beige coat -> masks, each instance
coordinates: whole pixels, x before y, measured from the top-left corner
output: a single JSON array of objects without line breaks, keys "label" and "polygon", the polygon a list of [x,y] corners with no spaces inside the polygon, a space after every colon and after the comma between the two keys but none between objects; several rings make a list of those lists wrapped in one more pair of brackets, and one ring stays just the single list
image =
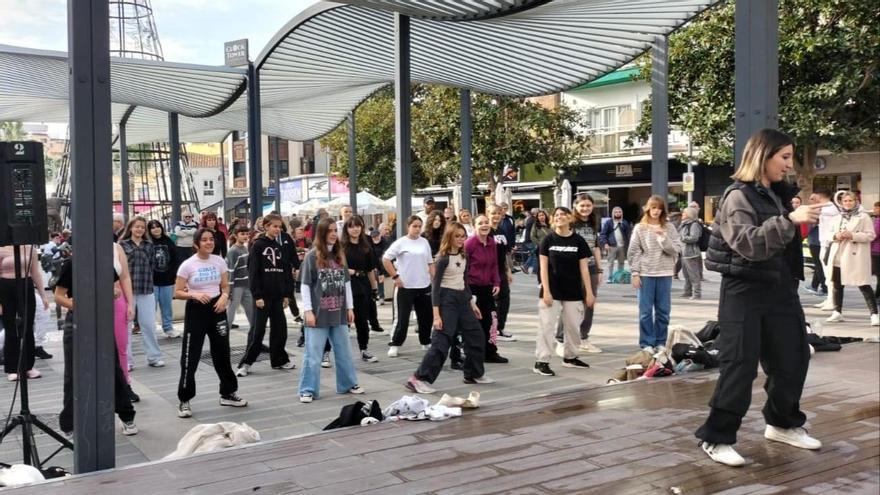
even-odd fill
[{"label": "beige coat", "polygon": [[872,221],[867,213],[861,212],[851,217],[847,222],[840,214],[831,219],[832,232],[836,233],[845,230],[851,232],[853,236],[852,240],[847,240],[842,242],[834,241],[831,246],[828,259],[836,261],[832,265],[840,267],[842,285],[847,286],[871,285],[871,264],[870,243],[875,237]]}]

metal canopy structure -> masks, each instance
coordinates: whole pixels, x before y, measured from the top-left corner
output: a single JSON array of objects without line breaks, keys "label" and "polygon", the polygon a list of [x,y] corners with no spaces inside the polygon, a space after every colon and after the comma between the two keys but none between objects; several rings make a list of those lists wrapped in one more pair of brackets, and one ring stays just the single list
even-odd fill
[{"label": "metal canopy structure", "polygon": [[[117,124],[141,112],[131,107],[147,107],[162,119],[161,132],[150,136],[154,140],[167,135],[167,113],[172,112],[192,118],[202,118],[219,114],[237,100],[246,88],[245,72],[240,69],[111,57],[111,94],[113,122]],[[66,53],[0,45],[0,116],[0,120],[67,122],[69,109],[69,67]],[[129,133],[129,144],[150,140],[131,139],[145,133],[136,131]]]},{"label": "metal canopy structure", "polygon": [[550,0],[339,0],[339,3],[344,3],[401,13],[410,17],[440,20],[469,20],[482,19],[506,15],[533,7],[547,2]]}]

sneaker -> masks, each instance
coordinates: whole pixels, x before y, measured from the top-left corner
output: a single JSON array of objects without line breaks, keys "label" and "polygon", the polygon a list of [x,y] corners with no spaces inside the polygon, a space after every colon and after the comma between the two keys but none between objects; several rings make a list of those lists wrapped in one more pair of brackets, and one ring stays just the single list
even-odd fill
[{"label": "sneaker", "polygon": [[599,353],[603,352],[602,349],[588,341],[583,341],[579,347],[579,350],[588,353]]},{"label": "sneaker", "polygon": [[421,350],[426,351],[428,351],[430,349],[430,345],[421,345]]},{"label": "sneaker", "polygon": [[459,371],[463,370],[463,361],[454,360],[456,361],[450,361],[450,369]]},{"label": "sneaker", "polygon": [[702,449],[710,458],[716,462],[730,466],[737,467],[745,464],[745,459],[736,452],[731,445],[723,444],[712,444],[705,442],[699,442]]},{"label": "sneaker", "polygon": [[826,319],[826,322],[840,322],[844,321],[844,319],[841,313],[837,311],[833,311],[831,315]]},{"label": "sneaker", "polygon": [[436,389],[435,389],[425,382],[416,378],[417,377],[413,376],[406,381],[404,385],[406,389],[411,391],[415,393],[426,394],[432,394],[436,392]]},{"label": "sneaker", "polygon": [[785,443],[802,449],[815,450],[820,449],[822,445],[821,441],[808,435],[807,431],[804,428],[798,427],[788,429],[776,427],[768,424],[765,429],[764,437],[769,440]]},{"label": "sneaker", "polygon": [[313,400],[313,396],[311,395],[300,395],[300,402],[303,403],[311,403]]},{"label": "sneaker", "polygon": [[691,300],[701,300],[701,295],[694,295],[689,298]]},{"label": "sneaker", "polygon": [[135,393],[130,385],[128,385],[127,388],[127,393],[131,402],[134,403],[140,402],[140,398],[139,395]]},{"label": "sneaker", "polygon": [[271,367],[273,368],[271,369],[284,371],[288,370],[292,370],[296,368],[296,364],[292,361],[288,361],[288,362],[280,366]]},{"label": "sneaker", "polygon": [[220,406],[243,407],[248,405],[247,401],[239,397],[236,393],[232,393],[232,394],[220,397],[219,402]]},{"label": "sneaker", "polygon": [[389,346],[388,352],[387,353],[388,357],[398,357],[399,351],[399,346]]},{"label": "sneaker", "polygon": [[250,365],[246,364],[242,364],[237,368],[236,375],[238,377],[246,377],[249,373],[250,369]]},{"label": "sneaker", "polygon": [[328,352],[324,352],[323,355],[321,362],[321,367],[324,368],[330,368],[332,365],[330,359],[330,353]]},{"label": "sneaker", "polygon": [[365,389],[359,386],[360,385],[355,385],[348,391],[349,393],[358,395],[363,394],[365,393]]},{"label": "sneaker", "polygon": [[385,332],[385,331],[382,327],[378,326],[375,326],[371,328],[371,333],[380,334],[386,333]]},{"label": "sneaker", "polygon": [[240,326],[236,324],[234,324],[234,323],[230,325],[231,330],[232,329],[236,329],[240,328]]},{"label": "sneaker", "polygon": [[502,331],[498,333],[497,339],[503,341],[514,342],[518,341],[514,334],[504,331]]},{"label": "sneaker", "polygon": [[377,357],[366,350],[361,351],[361,357],[364,362],[368,362],[370,363],[377,362],[378,358]]},{"label": "sneaker", "polygon": [[813,305],[814,308],[818,308],[820,309],[824,307],[825,306],[825,302],[823,301],[824,302],[820,302]]},{"label": "sneaker", "polygon": [[874,314],[870,315],[870,326],[880,326],[880,314]]},{"label": "sneaker", "polygon": [[667,352],[667,349],[664,345],[654,346],[655,354],[659,353],[663,353]]},{"label": "sneaker", "polygon": [[11,373],[7,374],[7,380],[11,382],[18,381],[19,377],[20,376],[16,373]]},{"label": "sneaker", "polygon": [[464,378],[462,383],[469,384],[490,384],[495,383],[495,380],[485,375],[477,378]]},{"label": "sneaker", "polygon": [[174,330],[172,330],[168,332],[165,332],[165,336],[170,339],[173,339],[180,338],[182,334],[181,332]]},{"label": "sneaker", "polygon": [[134,334],[140,334],[141,332],[139,325],[136,323],[134,324],[133,324],[131,333]]},{"label": "sneaker", "polygon": [[487,356],[483,362],[488,363],[505,364],[509,362],[509,359],[503,357],[498,354],[496,354],[492,356]]},{"label": "sneaker", "polygon": [[533,372],[544,376],[555,376],[555,374],[549,366],[549,363],[540,362],[536,362],[533,369]]},{"label": "sneaker", "polygon": [[122,434],[128,436],[137,435],[139,431],[137,427],[132,420],[128,422],[123,422],[122,429]]},{"label": "sneaker", "polygon": [[52,355],[45,351],[43,347],[38,345],[35,349],[35,353],[34,353],[36,358],[46,360],[51,359],[54,357]]},{"label": "sneaker", "polygon": [[649,353],[653,355],[656,352],[653,346],[644,346],[643,348],[642,346],[642,351],[648,352]]},{"label": "sneaker", "polygon": [[157,368],[160,368],[165,366],[165,362],[161,359],[151,362],[147,364],[151,367]]},{"label": "sneaker", "polygon": [[37,369],[32,369],[34,368],[27,370],[26,374],[29,379],[37,379],[42,377],[42,376],[41,372]]},{"label": "sneaker", "polygon": [[192,416],[192,412],[189,401],[181,402],[178,407],[178,412],[177,414],[179,418],[188,418]]},{"label": "sneaker", "polygon": [[823,311],[834,311],[834,305],[832,304],[823,304],[819,309]]},{"label": "sneaker", "polygon": [[575,368],[586,369],[590,367],[589,364],[586,363],[577,358],[570,359],[563,359],[563,367]]}]

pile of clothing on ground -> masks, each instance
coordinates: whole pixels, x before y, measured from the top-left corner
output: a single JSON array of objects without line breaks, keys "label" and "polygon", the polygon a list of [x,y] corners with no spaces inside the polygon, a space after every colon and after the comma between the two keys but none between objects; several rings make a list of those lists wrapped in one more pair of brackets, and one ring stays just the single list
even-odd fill
[{"label": "pile of clothing on ground", "polygon": [[383,410],[377,401],[357,402],[342,407],[339,416],[324,428],[325,431],[350,426],[364,426],[384,422],[404,420],[411,421],[420,421],[424,420],[439,421],[462,416],[462,409],[473,409],[479,407],[480,393],[474,391],[466,398],[455,397],[444,394],[436,404],[431,405],[429,401],[416,395],[412,396],[403,396]]}]

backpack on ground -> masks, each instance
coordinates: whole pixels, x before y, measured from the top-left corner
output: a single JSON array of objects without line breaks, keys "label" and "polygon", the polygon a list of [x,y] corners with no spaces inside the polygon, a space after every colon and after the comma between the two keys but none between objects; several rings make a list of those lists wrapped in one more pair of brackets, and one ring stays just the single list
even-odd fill
[{"label": "backpack on ground", "polygon": [[612,275],[611,279],[611,283],[620,284],[631,284],[631,273],[627,270],[621,268],[615,271]]}]

